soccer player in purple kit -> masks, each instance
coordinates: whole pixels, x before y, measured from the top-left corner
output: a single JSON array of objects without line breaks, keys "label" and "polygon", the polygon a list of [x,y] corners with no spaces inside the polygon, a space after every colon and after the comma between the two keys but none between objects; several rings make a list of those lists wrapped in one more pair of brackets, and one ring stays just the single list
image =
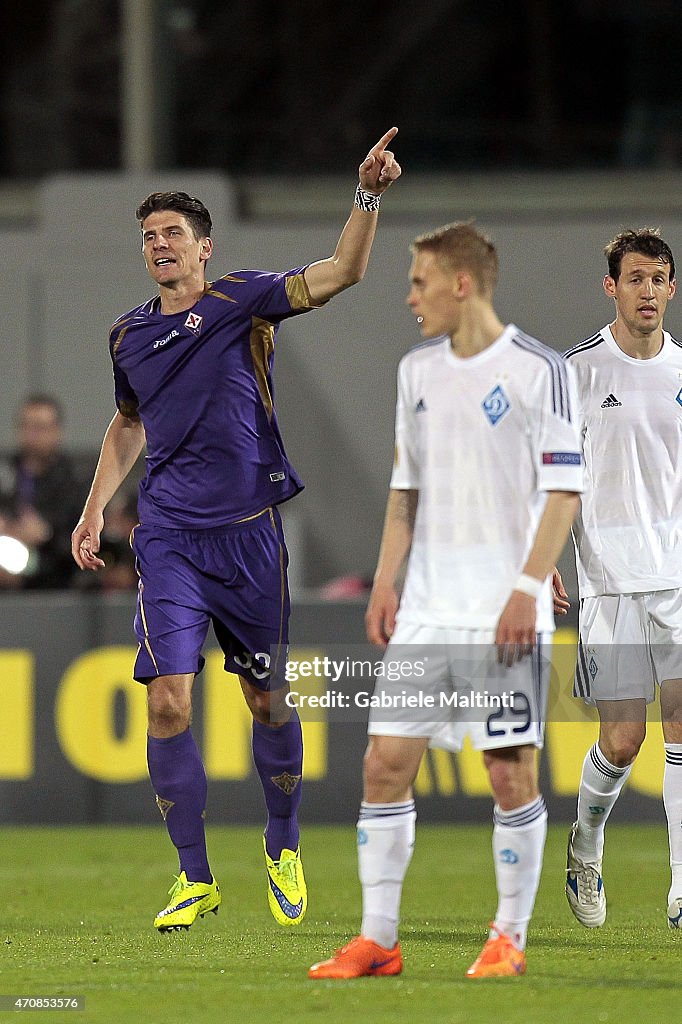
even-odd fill
[{"label": "soccer player in purple kit", "polygon": [[190,927],[198,916],[217,910],[222,896],[208,863],[204,824],[207,784],[204,767],[190,729],[192,685],[203,664],[201,650],[211,621],[225,657],[225,670],[236,673],[253,718],[253,754],[268,812],[264,841],[270,910],[280,925],[297,925],[305,916],[307,896],[300,856],[297,811],[301,797],[302,741],[299,717],[286,706],[283,668],[288,640],[287,552],[277,505],[294,496],[304,486],[286,457],[273,406],[271,380],[275,337],[281,320],[317,308],[364,277],[376,229],[380,196],[402,172],[389,147],[398,130],[392,127],[361,162],[354,205],[331,257],[282,273],[238,271],[209,284],[205,267],[212,253],[211,218],[202,202],[181,192],[152,193],[137,210],[146,265],[159,294],[116,320],[110,336],[117,410],[107,430],[89,495],[72,537],[72,555],[81,569],[97,570],[105,564],[98,554],[106,507],[147,443],[146,474],[140,485],[137,526],[132,540],[140,575],[135,630],[140,643],[133,676],[148,687],[148,769],[158,805],[179,855],[180,869],[167,906],[157,914],[153,925],[161,931]]}]

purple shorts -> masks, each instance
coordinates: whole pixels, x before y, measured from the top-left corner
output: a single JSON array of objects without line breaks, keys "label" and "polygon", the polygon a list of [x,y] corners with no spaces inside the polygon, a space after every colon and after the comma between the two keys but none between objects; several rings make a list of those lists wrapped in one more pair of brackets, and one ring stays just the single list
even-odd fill
[{"label": "purple shorts", "polygon": [[225,671],[236,673],[265,691],[283,685],[287,651],[290,604],[287,577],[288,556],[280,516],[272,507],[251,519],[221,528],[195,531],[168,529],[140,524],[135,529],[132,542],[139,578],[135,632],[140,645],[133,674],[136,680],[146,683],[159,676],[200,672],[205,662],[201,652],[211,622],[225,657]]}]

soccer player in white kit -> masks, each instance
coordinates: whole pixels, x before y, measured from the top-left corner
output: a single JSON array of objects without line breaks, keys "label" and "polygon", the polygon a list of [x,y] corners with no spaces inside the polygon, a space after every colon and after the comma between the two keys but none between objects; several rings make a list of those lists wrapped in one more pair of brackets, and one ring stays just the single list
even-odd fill
[{"label": "soccer player in white kit", "polygon": [[[425,678],[416,680],[406,671],[398,682],[377,681],[375,696],[433,697],[485,690],[514,692],[512,711],[478,711],[478,720],[450,704],[441,715],[372,708],[364,770],[364,793],[358,824],[358,856],[364,903],[361,934],[331,957],[309,969],[311,978],[350,978],[368,975],[396,975],[403,969],[397,929],[401,891],[413,848],[416,817],[412,785],[428,745],[459,750],[466,732],[484,757],[495,799],[493,845],[498,895],[497,911],[482,953],[466,973],[471,978],[523,974],[526,966],[524,948],[541,869],[547,814],[538,786],[537,750],[542,744],[547,665],[542,665],[540,636],[554,629],[549,573],[569,534],[583,480],[573,371],[556,352],[499,319],[492,305],[498,262],[494,245],[468,222],[446,226],[414,240],[408,303],[428,341],[409,352],[399,364],[396,424],[396,452],[378,567],[366,616],[368,639],[387,648],[384,660],[429,664]],[[405,586],[399,602],[396,583],[408,558]]]},{"label": "soccer player in white kit", "polygon": [[647,709],[659,685],[665,753],[663,800],[668,822],[672,879],[668,896],[668,916],[671,927],[679,927],[682,914],[682,570],[682,347],[662,326],[667,304],[675,293],[675,269],[672,251],[654,229],[622,231],[604,248],[609,267],[602,286],[615,303],[615,321],[564,354],[568,364],[575,368],[583,417],[582,433],[586,483],[581,509],[573,527],[580,594],[579,643],[574,694],[597,706],[600,722],[599,738],[585,757],[579,789],[577,819],[568,838],[566,895],[573,914],[585,927],[600,927],[606,919],[606,895],[601,877],[605,825],[645,737]]}]

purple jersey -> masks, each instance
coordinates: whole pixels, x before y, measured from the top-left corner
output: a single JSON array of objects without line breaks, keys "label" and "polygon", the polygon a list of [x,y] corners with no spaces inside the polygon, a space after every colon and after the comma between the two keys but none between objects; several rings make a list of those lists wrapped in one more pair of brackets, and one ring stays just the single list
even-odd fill
[{"label": "purple jersey", "polygon": [[280,274],[252,271],[229,274],[207,287],[204,294],[192,308],[177,314],[161,315],[158,296],[117,319],[110,336],[117,406],[124,415],[138,413],[145,430],[147,446],[147,473],[140,485],[139,512],[141,523],[184,529],[213,528],[227,525],[291,498],[304,487],[287,458],[274,410],[271,377],[277,328],[283,319],[315,308],[303,276],[303,267]]}]

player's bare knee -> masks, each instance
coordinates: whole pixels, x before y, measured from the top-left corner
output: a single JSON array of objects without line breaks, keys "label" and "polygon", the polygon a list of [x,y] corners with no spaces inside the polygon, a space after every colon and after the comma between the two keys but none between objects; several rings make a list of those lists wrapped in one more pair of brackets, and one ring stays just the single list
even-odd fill
[{"label": "player's bare knee", "polygon": [[148,723],[150,735],[160,738],[173,736],[185,731],[191,723],[191,704],[174,694],[166,692],[162,695],[157,695],[148,701]]},{"label": "player's bare knee", "polygon": [[288,704],[286,699],[289,692],[288,687],[271,691],[266,696],[268,697],[267,706],[268,722],[275,726],[280,726],[288,722],[293,713],[293,707]]},{"label": "player's bare knee", "polygon": [[633,763],[638,754],[646,735],[646,728],[644,724],[637,726],[633,723],[627,723],[628,728],[618,729],[610,729],[600,735],[599,748],[608,762],[619,768],[624,768]]},{"label": "player's bare knee", "polygon": [[529,803],[537,797],[539,792],[534,752],[528,757],[527,748],[511,748],[503,750],[484,752],[484,762],[488,772],[491,786],[497,804],[504,810],[511,810]]},{"label": "player's bare knee", "polygon": [[672,719],[667,720],[664,718],[662,723],[664,742],[673,744],[682,743],[682,711]]},{"label": "player's bare knee", "polygon": [[661,686],[660,693],[660,700],[664,740],[669,743],[682,743],[682,680],[665,680]]},{"label": "player's bare knee", "polygon": [[288,687],[282,687],[272,690],[262,690],[249,680],[240,676],[240,682],[244,698],[255,721],[263,725],[274,728],[285,724],[292,717],[293,707],[288,704],[286,699],[289,692]]},{"label": "player's bare knee", "polygon": [[365,799],[371,802],[394,802],[408,798],[412,780],[412,778],[397,750],[370,741],[365,753],[363,763],[364,791]]},{"label": "player's bare knee", "polygon": [[270,706],[269,695],[265,692],[259,691],[251,687],[248,691],[244,691],[247,704],[254,718],[259,721],[264,723],[269,721],[270,713]]},{"label": "player's bare knee", "polygon": [[249,702],[249,708],[253,717],[259,724],[273,728],[277,728],[287,723],[292,712],[273,707],[268,703],[264,701]]},{"label": "player's bare knee", "polygon": [[365,752],[363,759],[363,776],[366,792],[368,788],[373,789],[385,782],[387,774],[386,765],[377,752],[375,746],[370,743]]},{"label": "player's bare knee", "polygon": [[242,686],[244,696],[254,720],[263,725],[275,728],[285,724],[290,718],[292,714],[292,708],[288,706],[285,699],[286,691],[262,691],[253,686]]},{"label": "player's bare knee", "polygon": [[615,767],[624,768],[633,763],[637,756],[641,747],[644,737],[641,738],[627,737],[616,740],[604,745],[600,741],[599,746],[606,760]]},{"label": "player's bare knee", "polygon": [[168,738],[185,731],[191,725],[192,711],[192,690],[193,676],[161,676],[152,680],[147,687],[147,706],[149,734],[157,738]]}]

